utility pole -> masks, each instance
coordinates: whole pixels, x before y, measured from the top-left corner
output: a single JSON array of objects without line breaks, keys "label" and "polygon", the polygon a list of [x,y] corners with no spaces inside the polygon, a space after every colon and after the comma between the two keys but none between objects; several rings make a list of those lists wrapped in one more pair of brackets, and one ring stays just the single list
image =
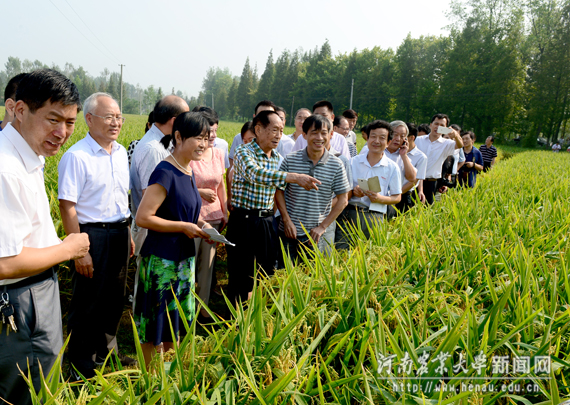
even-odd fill
[{"label": "utility pole", "polygon": [[293,116],[294,102],[294,97],[293,95],[291,110],[291,113],[290,124],[292,127],[294,118]]},{"label": "utility pole", "polygon": [[123,67],[126,66],[122,64],[118,65],[121,67],[120,84],[120,105],[121,113],[123,110]]},{"label": "utility pole", "polygon": [[348,108],[352,109],[353,95],[354,79],[352,79],[351,89],[350,100],[350,107]]}]

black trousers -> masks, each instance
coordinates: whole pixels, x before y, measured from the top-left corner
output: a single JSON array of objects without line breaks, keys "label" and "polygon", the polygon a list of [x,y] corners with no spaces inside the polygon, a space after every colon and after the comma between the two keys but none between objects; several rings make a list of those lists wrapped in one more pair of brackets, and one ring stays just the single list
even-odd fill
[{"label": "black trousers", "polygon": [[116,335],[125,304],[126,284],[127,269],[130,250],[130,229],[126,226],[120,229],[102,228],[86,224],[80,226],[80,230],[88,234],[90,243],[89,253],[93,261],[93,278],[89,278],[77,273],[73,261],[70,267],[72,271],[73,292],[68,319],[68,330],[71,334],[68,353],[70,362],[87,378],[94,376],[95,358],[104,359],[110,350],[116,348]]},{"label": "black trousers", "polygon": [[402,214],[406,212],[412,208],[415,204],[417,197],[416,189],[415,189],[401,195],[401,199],[400,202],[395,205],[395,208],[400,212],[398,213]]},{"label": "black trousers", "polygon": [[425,196],[426,200],[427,203],[431,205],[434,201],[434,197],[436,192],[438,188],[438,181],[428,181],[427,179],[423,181],[423,192]]},{"label": "black trousers", "polygon": [[384,214],[379,212],[373,211],[350,204],[348,204],[337,219],[337,224],[335,234],[335,246],[337,250],[350,249],[351,245],[351,240],[350,231],[352,227],[359,229],[363,232],[365,238],[370,240],[370,234],[369,229],[382,223],[384,219]]},{"label": "black trousers", "polygon": [[274,216],[258,217],[258,210],[247,210],[234,208],[229,219],[226,237],[230,242],[235,243],[235,248],[226,244],[229,293],[228,298],[233,302],[240,298],[245,302],[249,292],[253,290],[255,266],[261,267],[267,275],[273,275],[276,263],[278,249],[277,237],[273,225]]},{"label": "black trousers", "polygon": [[491,164],[492,162],[490,161],[488,162],[484,162],[483,168],[483,172],[486,172],[490,170],[491,168]]}]

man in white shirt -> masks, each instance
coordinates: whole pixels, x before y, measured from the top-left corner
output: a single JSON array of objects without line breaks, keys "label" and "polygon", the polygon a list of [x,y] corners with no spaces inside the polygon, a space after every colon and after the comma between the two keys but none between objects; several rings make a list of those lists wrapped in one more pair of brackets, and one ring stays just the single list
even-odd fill
[{"label": "man in white shirt", "polygon": [[[285,158],[291,152],[293,147],[295,143],[289,136],[283,136],[283,133],[276,149],[276,151],[282,156],[280,157]],[[276,105],[275,110],[281,119],[285,127],[286,124],[286,112],[284,108]]]},{"label": "man in white shirt", "polygon": [[[361,230],[368,240],[370,237],[370,229],[382,223],[387,211],[387,205],[397,204],[401,197],[401,169],[384,154],[388,142],[392,139],[393,131],[391,125],[385,121],[376,120],[367,125],[367,143],[369,150],[367,154],[357,156],[351,159],[353,195],[341,216],[339,223],[346,231],[350,231],[348,223]],[[360,187],[359,180],[367,180],[377,177],[381,192],[365,191]],[[349,246],[349,235],[344,232],[337,244],[337,248],[346,250]]]},{"label": "man in white shirt", "polygon": [[333,131],[345,137],[347,144],[349,148],[349,151],[351,158],[358,154],[357,149],[355,143],[349,140],[349,135],[350,129],[348,121],[345,117],[341,116],[334,117],[333,126]]},{"label": "man in white shirt", "polygon": [[[93,378],[96,363],[103,363],[110,350],[118,352],[116,336],[125,300],[127,270],[129,257],[134,253],[134,243],[131,239],[129,224],[130,214],[128,201],[129,173],[128,158],[125,148],[116,142],[124,121],[118,104],[108,93],[96,93],[85,99],[84,114],[89,131],[86,136],[71,147],[63,156],[58,166],[59,178],[58,197],[63,226],[68,235],[85,232],[90,236],[91,248],[86,256],[71,263],[73,288],[68,320],[68,330],[71,334],[68,350],[69,359],[73,367],[86,378]],[[135,363],[133,359],[123,356],[123,365],[131,365]],[[72,375],[78,377],[73,370]]]},{"label": "man in white shirt", "polygon": [[[401,170],[402,190],[402,197],[400,202],[393,207],[389,207],[389,217],[398,215],[398,211],[403,212],[406,204],[411,200],[410,191],[416,186],[418,170],[416,166],[420,163],[416,158],[413,163],[412,160],[417,154],[409,155],[409,145],[408,141],[409,133],[409,129],[405,122],[398,120],[390,123],[393,130],[393,137],[385,151],[386,156],[396,163]],[[399,208],[397,211],[392,208]],[[421,154],[424,156],[424,164],[425,162],[425,155]]]},{"label": "man in white shirt", "polygon": [[410,183],[406,178],[403,182],[402,187],[402,197],[400,202],[395,206],[399,212],[404,213],[413,207],[419,198],[420,187],[422,186],[422,180],[425,179],[425,175],[427,163],[427,158],[425,154],[416,147],[415,142],[417,135],[417,129],[415,125],[411,123],[406,123],[408,130],[408,134],[407,138],[408,142],[408,150],[407,155],[410,160],[412,165],[416,170],[416,182]]},{"label": "man in white shirt", "polygon": [[[333,123],[335,117],[333,107],[329,101],[323,100],[314,104],[313,109],[313,114],[321,115],[327,118]],[[350,159],[351,157],[346,138],[338,133],[333,133],[333,136],[330,142],[332,148],[339,152],[347,158]],[[292,150],[293,151],[301,150],[307,147],[307,142],[304,136],[299,136]]]},{"label": "man in white shirt", "polygon": [[420,199],[426,201],[430,204],[433,204],[435,192],[437,191],[437,180],[441,178],[442,164],[447,157],[453,155],[455,149],[463,148],[463,143],[459,133],[454,130],[449,128],[452,139],[444,139],[438,131],[439,127],[446,128],[449,126],[449,116],[439,113],[433,116],[430,125],[430,134],[417,137],[416,142],[416,146],[427,156],[426,177],[423,181],[423,189],[420,195]]},{"label": "man in white shirt", "polygon": [[[42,69],[30,73],[20,81],[16,96],[13,122],[8,124],[0,134],[0,214],[3,222],[0,228],[0,290],[14,310],[13,319],[18,332],[3,330],[0,334],[0,346],[3,351],[0,357],[0,398],[14,404],[32,404],[28,386],[21,374],[30,375],[36,392],[40,389],[40,362],[45,376],[51,368],[63,344],[60,301],[57,277],[58,264],[64,261],[81,258],[88,253],[89,242],[87,234],[72,234],[62,242],[58,237],[50,213],[50,207],[43,178],[44,156],[56,155],[74,131],[77,113],[81,108],[79,93],[76,86],[66,77],[54,70]],[[7,323],[2,328],[10,328]]]},{"label": "man in white shirt", "polygon": [[[160,142],[164,135],[171,134],[173,122],[178,115],[189,110],[187,103],[181,98],[173,95],[169,95],[157,102],[154,108],[153,115],[155,122],[136,146],[133,155],[129,175],[133,211],[132,218],[134,218],[144,192],[146,190],[150,176],[158,164],[170,154]],[[135,244],[135,254],[138,255],[146,237],[146,229],[138,228],[133,220],[132,231],[133,237]]]}]

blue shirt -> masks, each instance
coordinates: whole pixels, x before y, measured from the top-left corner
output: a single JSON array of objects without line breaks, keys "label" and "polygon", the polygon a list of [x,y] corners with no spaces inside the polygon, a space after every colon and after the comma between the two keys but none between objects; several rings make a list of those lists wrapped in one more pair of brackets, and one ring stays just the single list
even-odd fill
[{"label": "blue shirt", "polygon": [[[201,207],[201,198],[196,185],[194,175],[190,176],[182,172],[166,161],[162,161],[156,167],[150,177],[148,185],[159,184],[166,189],[167,195],[155,215],[166,220],[189,222],[196,224],[199,218]],[[194,240],[182,233],[168,233],[149,230],[141,251],[141,256],[146,257],[153,255],[161,258],[178,262],[194,256],[195,252]]]},{"label": "blue shirt", "polygon": [[[476,167],[468,168],[464,165],[459,169],[459,183],[464,186],[467,180],[467,185],[471,188],[475,187],[476,181],[476,177],[478,172]],[[477,148],[473,147],[470,153],[465,153],[465,162],[473,162],[482,166],[483,166],[483,158],[481,152]]]}]

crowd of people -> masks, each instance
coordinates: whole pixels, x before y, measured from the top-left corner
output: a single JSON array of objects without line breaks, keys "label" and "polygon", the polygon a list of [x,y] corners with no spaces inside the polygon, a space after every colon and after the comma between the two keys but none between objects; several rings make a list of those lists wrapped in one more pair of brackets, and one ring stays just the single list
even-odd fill
[{"label": "crowd of people", "polygon": [[[421,204],[431,204],[450,187],[474,187],[479,173],[492,167],[498,154],[490,136],[479,150],[474,146],[475,134],[452,125],[446,114],[435,114],[429,124],[417,125],[401,121],[372,120],[360,129],[366,145],[358,152],[355,128],[359,116],[352,108],[337,116],[331,103],[324,100],[294,113],[295,133],[283,135],[287,112],[267,99],[257,103],[251,119],[234,138],[231,145],[216,136],[220,118],[213,109],[201,105],[191,110],[183,99],[171,94],[156,103],[142,138],[125,148],[117,142],[125,119],[116,101],[107,93],[95,93],[81,103],[76,86],[59,72],[46,69],[14,77],[6,88],[6,111],[0,134],[0,213],[5,222],[0,231],[0,311],[3,315],[0,343],[6,349],[0,359],[0,399],[19,404],[31,403],[26,384],[17,367],[30,374],[35,388],[40,388],[40,364],[45,373],[53,365],[63,342],[57,275],[58,263],[70,260],[73,273],[73,288],[67,327],[70,337],[68,353],[73,379],[95,377],[95,369],[114,351],[124,365],[136,365],[135,359],[119,354],[116,337],[125,301],[127,268],[130,257],[137,256],[133,313],[147,365],[155,353],[170,349],[180,332],[180,307],[186,317],[205,324],[211,322],[208,306],[211,289],[215,286],[214,264],[217,250],[211,235],[226,230],[228,285],[225,294],[237,306],[250,298],[256,276],[270,276],[289,259],[295,262],[303,251],[313,250],[329,256],[333,249],[350,249],[355,229],[368,238],[370,229]],[[68,149],[59,162],[58,198],[62,221],[67,236],[62,242],[55,231],[43,177],[44,157],[55,155],[73,132],[77,115],[82,108],[88,130],[84,137]],[[197,316],[196,294],[202,304]]]}]

